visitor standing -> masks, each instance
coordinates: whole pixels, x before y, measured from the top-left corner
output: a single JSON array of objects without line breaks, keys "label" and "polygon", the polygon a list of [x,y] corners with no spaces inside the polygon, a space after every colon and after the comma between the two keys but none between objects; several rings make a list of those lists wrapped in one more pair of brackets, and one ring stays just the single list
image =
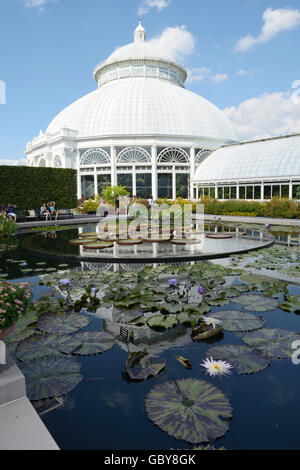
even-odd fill
[{"label": "visitor standing", "polygon": [[152,210],[154,206],[154,200],[152,195],[150,195],[150,198],[148,200],[148,206],[150,210]]},{"label": "visitor standing", "polygon": [[115,201],[116,215],[119,215],[120,201],[119,195],[117,193]]},{"label": "visitor standing", "polygon": [[130,195],[128,193],[125,197],[125,198],[126,214],[128,215],[130,207],[131,201]]}]

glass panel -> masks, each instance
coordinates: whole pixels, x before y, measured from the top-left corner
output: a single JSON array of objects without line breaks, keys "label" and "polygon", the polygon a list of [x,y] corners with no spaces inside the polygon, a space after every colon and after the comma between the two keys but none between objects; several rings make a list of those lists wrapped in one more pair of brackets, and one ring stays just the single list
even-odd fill
[{"label": "glass panel", "polygon": [[240,199],[244,200],[246,195],[246,190],[245,186],[240,186],[239,189],[239,199]]},{"label": "glass panel", "polygon": [[300,199],[300,184],[296,184],[298,185],[293,185],[292,197],[295,199]]},{"label": "glass panel", "polygon": [[210,188],[210,198],[215,198],[215,188]]},{"label": "glass panel", "polygon": [[231,188],[228,187],[224,187],[224,199],[230,199],[230,193],[229,189]]},{"label": "glass panel", "polygon": [[144,76],[144,66],[132,66],[132,76]]},{"label": "glass panel", "polygon": [[160,173],[158,175],[158,197],[161,198],[165,198],[172,199],[173,195],[172,194],[172,174]]},{"label": "glass panel", "polygon": [[122,186],[126,188],[130,195],[132,196],[132,174],[118,174],[117,177],[117,182],[118,186]]},{"label": "glass panel", "polygon": [[280,186],[278,185],[273,185],[272,188],[272,197],[280,197]]},{"label": "glass panel", "polygon": [[253,199],[253,186],[247,186],[246,189],[246,199]]},{"label": "glass panel", "polygon": [[289,196],[289,185],[282,185],[281,188],[281,197],[284,198],[288,198]]},{"label": "glass panel", "polygon": [[219,186],[218,191],[218,197],[219,199],[223,199],[223,188],[220,188]]},{"label": "glass panel", "polygon": [[92,175],[83,175],[85,176],[81,176],[81,180],[82,196],[83,197],[88,198],[86,199],[93,197],[95,191],[94,190],[94,176]]},{"label": "glass panel", "polygon": [[187,174],[176,174],[176,197],[181,197],[185,199],[187,199],[189,194],[189,175]]},{"label": "glass panel", "polygon": [[148,199],[151,196],[152,192],[152,175],[150,174],[136,174],[136,196],[140,198]]},{"label": "glass panel", "polygon": [[146,74],[147,76],[156,77],[157,75],[157,67],[155,66],[146,66]]},{"label": "glass panel", "polygon": [[254,186],[254,199],[261,199],[261,186]]},{"label": "glass panel", "polygon": [[97,176],[98,186],[98,194],[102,194],[102,192],[106,187],[111,185],[111,175],[107,174],[103,175],[99,175]]},{"label": "glass panel", "polygon": [[265,186],[264,187],[264,199],[271,199],[271,186],[269,185]]},{"label": "glass panel", "polygon": [[119,67],[119,76],[120,78],[125,77],[131,76],[130,75],[130,69],[127,67]]},{"label": "glass panel", "polygon": [[230,198],[232,199],[236,199],[237,195],[237,191],[236,187],[231,187],[231,193]]}]

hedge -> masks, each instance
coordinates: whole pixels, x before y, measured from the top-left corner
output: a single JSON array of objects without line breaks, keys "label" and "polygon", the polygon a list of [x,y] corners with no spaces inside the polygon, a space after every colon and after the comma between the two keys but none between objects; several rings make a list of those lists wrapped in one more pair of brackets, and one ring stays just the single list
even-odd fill
[{"label": "hedge", "polygon": [[5,166],[0,166],[0,204],[5,206],[9,203],[16,205],[19,209],[26,210],[40,208],[43,203],[47,203],[54,200],[57,208],[73,208],[77,206],[77,171],[70,169],[47,168],[41,167]]},{"label": "hedge", "polygon": [[[204,214],[220,215],[241,216],[261,217],[284,218],[296,218],[300,219],[300,204],[296,201],[275,197],[268,201],[264,202],[241,200],[232,200],[220,201],[215,199],[203,198],[197,202],[204,205]],[[175,202],[181,205],[188,204],[192,204],[194,213],[196,210],[196,204],[197,203],[179,198]],[[156,201],[160,204],[166,204],[170,205],[175,203],[173,202],[166,199],[160,199]]]}]

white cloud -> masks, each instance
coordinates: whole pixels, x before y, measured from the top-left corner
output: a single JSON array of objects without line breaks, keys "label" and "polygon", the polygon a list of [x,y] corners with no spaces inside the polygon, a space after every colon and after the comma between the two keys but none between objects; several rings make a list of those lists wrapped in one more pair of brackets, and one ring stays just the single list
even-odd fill
[{"label": "white cloud", "polygon": [[236,127],[241,140],[245,140],[263,138],[294,133],[300,133],[300,100],[293,100],[292,92],[276,92],[271,94],[267,93],[255,98],[249,99],[241,103],[236,107],[227,107],[224,111],[228,117],[232,120]]},{"label": "white cloud", "polygon": [[57,3],[60,1],[58,0],[24,0],[25,2],[25,6],[28,8],[38,8],[40,12],[44,12],[45,6],[50,3]]},{"label": "white cloud", "polygon": [[165,8],[168,7],[171,1],[172,0],[144,0],[141,4],[138,11],[138,15],[141,16],[148,13],[152,8],[157,8],[158,11],[160,11]]},{"label": "white cloud", "polygon": [[300,11],[298,10],[285,8],[273,10],[272,8],[268,8],[263,15],[264,24],[260,33],[259,36],[255,37],[250,34],[242,38],[237,42],[235,50],[238,51],[245,51],[251,47],[256,44],[267,42],[274,38],[279,32],[286,30],[291,30],[297,27],[300,23]]},{"label": "white cloud", "polygon": [[193,83],[195,82],[204,80],[210,73],[210,68],[204,67],[199,67],[201,68],[196,68],[188,69],[188,75],[187,82],[189,83]]},{"label": "white cloud", "polygon": [[248,72],[244,69],[239,69],[241,70],[237,71],[235,75],[238,76],[242,76],[247,75]]},{"label": "white cloud", "polygon": [[5,159],[0,159],[0,166],[2,165],[19,166],[27,166],[27,162],[26,159],[15,160]]},{"label": "white cloud", "polygon": [[174,59],[182,58],[183,56],[191,54],[195,48],[196,40],[194,36],[182,25],[183,26],[170,27],[166,28],[159,37],[156,37],[150,40],[149,43],[159,50],[162,56],[165,55],[170,56]]},{"label": "white cloud", "polygon": [[212,80],[216,83],[220,83],[224,81],[228,80],[228,76],[225,72],[224,74],[217,74],[212,77]]}]

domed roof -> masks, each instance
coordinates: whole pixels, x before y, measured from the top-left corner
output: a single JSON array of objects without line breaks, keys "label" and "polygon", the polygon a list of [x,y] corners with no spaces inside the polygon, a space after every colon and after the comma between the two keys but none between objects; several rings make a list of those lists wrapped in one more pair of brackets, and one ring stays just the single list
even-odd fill
[{"label": "domed roof", "polygon": [[225,146],[212,153],[198,168],[195,175],[194,181],[202,183],[212,183],[226,181],[265,179],[271,178],[300,176],[300,134],[254,141],[246,142]]},{"label": "domed roof", "polygon": [[129,79],[116,80],[83,97],[66,108],[53,119],[46,132],[52,134],[57,132],[66,127],[78,131],[78,137],[102,136],[155,136],[162,135],[212,139],[228,143],[237,140],[234,126],[226,115],[210,102],[196,94],[168,81],[147,77],[137,77]]}]

